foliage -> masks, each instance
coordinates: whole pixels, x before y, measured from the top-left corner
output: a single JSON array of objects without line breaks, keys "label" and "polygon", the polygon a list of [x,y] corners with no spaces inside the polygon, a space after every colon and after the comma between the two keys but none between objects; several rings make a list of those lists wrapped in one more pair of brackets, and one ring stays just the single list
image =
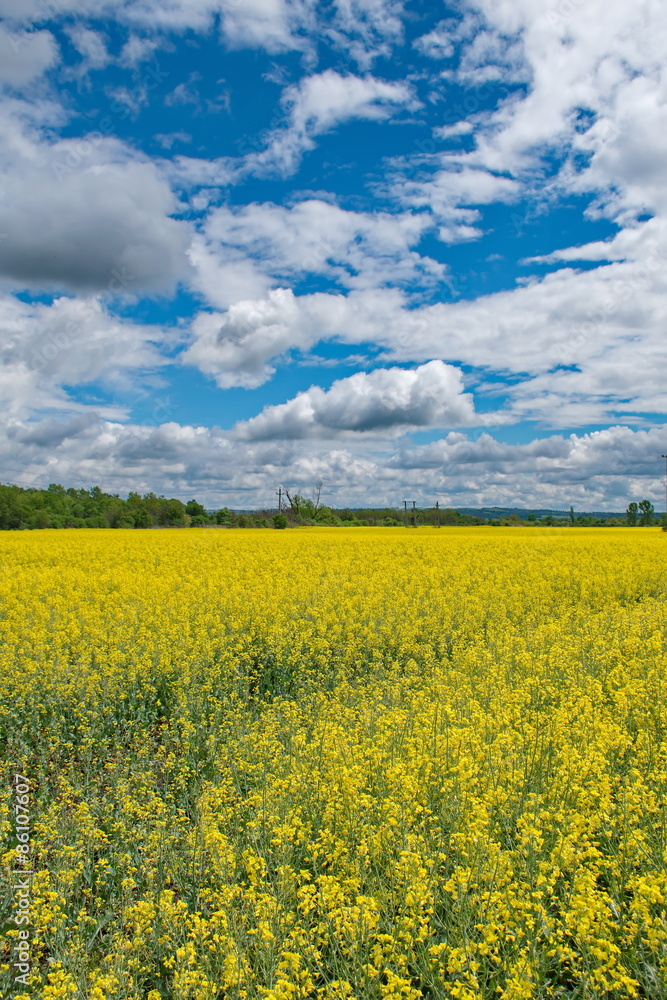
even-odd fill
[{"label": "foliage", "polygon": [[[131,491],[126,501],[117,495],[104,493],[97,486],[89,490],[68,488],[53,484],[46,490],[0,485],[0,530],[60,528],[99,528],[202,527],[213,525],[234,528],[261,528],[273,526],[274,511],[234,512],[225,506],[210,516],[202,504],[192,498],[185,505],[180,500],[148,493],[143,496]],[[321,483],[316,483],[313,500],[285,490],[289,505],[284,512],[288,527],[322,526],[393,527],[406,525],[405,511],[393,508],[337,509],[320,504]],[[479,516],[455,510],[431,507],[407,512],[407,527],[492,525],[519,526],[524,524],[543,525],[609,526],[622,523],[608,517],[580,516],[575,519],[570,507],[570,519],[556,520],[553,515],[539,517],[536,512],[529,513],[523,521],[517,512],[505,513],[501,519]],[[642,524],[651,524],[654,516],[653,506],[646,500],[640,504],[630,503],[626,521],[636,524],[642,511]]]},{"label": "foliage", "polygon": [[2,852],[0,992],[16,996],[12,980],[12,872],[15,866],[10,769],[28,776],[32,792],[31,995],[49,1000],[77,996],[100,1000],[434,1000],[498,1000],[667,998],[667,707],[664,696],[667,626],[665,536],[659,531],[537,528],[326,530],[296,532],[221,531],[5,534],[0,539],[3,644],[0,648],[0,730],[6,779],[0,815]]},{"label": "foliage", "polygon": [[628,506],[626,513],[626,520],[628,525],[635,526],[639,523],[643,526],[651,526],[655,512],[654,506],[649,500],[645,499],[638,503],[633,501]]},{"label": "foliage", "polygon": [[651,525],[654,512],[654,506],[650,501],[645,499],[638,504],[639,511],[641,511],[642,523],[646,527]]},{"label": "foliage", "polygon": [[65,488],[58,484],[52,484],[45,490],[0,484],[0,530],[38,529],[75,527],[80,528],[149,528],[153,526],[181,526],[210,524],[210,519],[202,505],[192,499],[186,506],[179,499],[169,499],[149,493],[143,497],[132,491],[125,501],[117,495],[104,493],[97,487],[86,489]]},{"label": "foliage", "polygon": [[205,519],[203,523],[208,523],[206,508],[195,500],[189,500],[185,506],[185,512],[191,519],[200,518]]}]

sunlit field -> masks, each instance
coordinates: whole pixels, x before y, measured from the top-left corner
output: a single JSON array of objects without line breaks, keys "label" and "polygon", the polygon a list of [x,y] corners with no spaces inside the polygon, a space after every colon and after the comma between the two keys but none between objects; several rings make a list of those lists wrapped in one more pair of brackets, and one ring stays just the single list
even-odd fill
[{"label": "sunlit field", "polygon": [[[2,996],[104,1000],[354,1000],[667,997],[667,653],[667,535],[656,529],[483,529],[373,529],[6,532],[2,533],[0,719],[3,761]],[[30,848],[29,940],[16,927],[16,773],[29,784]],[[29,955],[28,985],[15,984],[18,942]]]}]

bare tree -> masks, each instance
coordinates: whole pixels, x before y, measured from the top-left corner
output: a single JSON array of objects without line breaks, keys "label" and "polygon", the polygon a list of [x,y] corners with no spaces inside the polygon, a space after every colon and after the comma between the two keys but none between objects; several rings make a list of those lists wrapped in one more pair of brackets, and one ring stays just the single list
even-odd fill
[{"label": "bare tree", "polygon": [[319,510],[321,505],[320,500],[323,484],[323,480],[318,480],[315,485],[315,490],[314,501],[315,513]]},{"label": "bare tree", "polygon": [[289,489],[286,487],[284,487],[284,493],[289,503],[291,509],[294,513],[298,515],[300,511],[300,505],[301,497],[297,494],[290,493]]},{"label": "bare tree", "polygon": [[307,499],[298,493],[291,492],[286,486],[282,489],[292,512],[297,516],[304,516],[312,519],[321,507],[321,495],[323,483],[320,479],[315,485],[314,492],[314,500]]}]

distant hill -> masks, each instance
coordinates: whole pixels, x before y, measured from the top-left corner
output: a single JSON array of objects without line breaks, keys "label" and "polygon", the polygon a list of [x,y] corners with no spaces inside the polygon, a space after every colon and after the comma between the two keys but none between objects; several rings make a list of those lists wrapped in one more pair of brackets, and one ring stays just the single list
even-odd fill
[{"label": "distant hill", "polygon": [[[569,519],[570,515],[569,509],[565,510],[538,508],[522,508],[514,507],[510,508],[490,506],[486,507],[454,507],[448,508],[441,504],[440,508],[443,513],[446,509],[453,510],[460,514],[487,520],[507,519],[513,514],[525,521],[532,514],[539,520],[550,516],[556,519]],[[403,507],[389,508],[354,507],[349,509],[359,516],[364,512],[372,512],[377,514],[386,513],[394,514],[403,519],[404,513]],[[574,509],[574,517],[615,518],[625,518],[625,512],[595,511],[585,511]],[[420,511],[434,509],[425,505],[416,508]]]},{"label": "distant hill", "polygon": [[[549,516],[560,519],[569,518],[569,510],[526,508],[483,507],[477,508],[467,507],[465,508],[458,507],[454,508],[459,513],[489,519],[507,518],[511,515],[517,515],[521,520],[525,520],[529,515],[533,514],[540,520]],[[625,512],[593,511],[574,510],[575,517],[616,518],[625,518]]]}]

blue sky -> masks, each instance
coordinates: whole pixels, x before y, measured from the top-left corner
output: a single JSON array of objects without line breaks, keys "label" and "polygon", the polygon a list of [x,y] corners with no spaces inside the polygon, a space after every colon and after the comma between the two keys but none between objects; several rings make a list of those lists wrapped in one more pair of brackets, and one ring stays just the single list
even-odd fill
[{"label": "blue sky", "polygon": [[667,13],[649,1],[559,0],[548,7],[528,0],[463,0],[453,5],[399,0],[0,0],[0,323],[3,356],[0,479],[28,484],[100,485],[121,493],[153,490],[218,505],[266,506],[282,484],[308,494],[319,480],[331,505],[398,504],[408,493],[421,503],[618,509],[646,495],[662,506],[665,328],[667,76],[664,66]]}]

